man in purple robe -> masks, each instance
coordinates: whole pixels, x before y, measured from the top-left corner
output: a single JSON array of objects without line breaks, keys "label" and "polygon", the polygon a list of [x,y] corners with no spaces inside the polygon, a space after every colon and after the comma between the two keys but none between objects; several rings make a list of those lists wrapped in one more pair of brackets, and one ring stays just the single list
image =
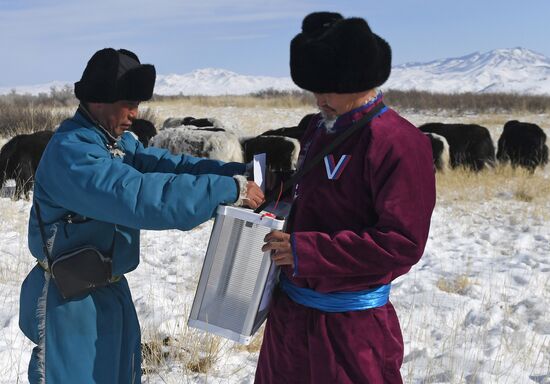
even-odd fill
[{"label": "man in purple robe", "polygon": [[377,89],[388,79],[391,69],[391,49],[387,42],[372,32],[363,18],[343,18],[340,14],[323,12],[310,14],[303,20],[302,31],[291,42],[291,77],[298,86],[314,93],[320,112],[311,121],[302,139],[299,166],[306,164],[341,134],[374,109],[378,112],[302,177],[295,189],[293,204],[286,232],[275,231],[266,236],[264,251],[271,250],[273,261],[282,267],[279,285],[275,293],[267,322],[256,374],[256,383],[402,383],[400,369],[403,358],[403,340],[397,314],[389,299],[391,281],[409,271],[422,255],[428,236],[431,215],[435,204],[435,179],[430,142],[424,134],[393,110],[382,105],[383,96]]}]

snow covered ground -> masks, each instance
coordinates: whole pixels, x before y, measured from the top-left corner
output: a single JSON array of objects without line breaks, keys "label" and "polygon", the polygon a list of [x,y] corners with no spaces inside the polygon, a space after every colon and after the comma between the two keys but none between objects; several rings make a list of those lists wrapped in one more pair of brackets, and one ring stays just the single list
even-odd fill
[{"label": "snow covered ground", "polygon": [[[453,172],[438,176],[438,202],[433,215],[429,241],[423,258],[409,273],[394,282],[391,299],[399,314],[406,345],[402,374],[406,383],[479,383],[550,384],[550,200],[550,165],[532,175],[495,175],[492,171],[473,177]],[[144,383],[252,383],[257,358],[259,338],[246,347],[187,328],[186,323],[212,225],[208,222],[189,232],[171,231],[142,231],[141,265],[128,276],[148,352],[153,351],[145,362]],[[0,383],[26,382],[26,370],[32,345],[20,332],[18,326],[19,287],[25,275],[35,265],[26,245],[26,230],[29,202],[0,197]],[[215,117],[243,134],[254,134],[267,129],[296,124],[309,109],[260,110],[252,108],[222,108],[170,109],[159,104],[152,107],[161,117],[194,115]],[[437,116],[411,112],[403,114],[416,124],[432,121],[478,122],[488,127],[496,139],[503,124],[511,116]],[[550,127],[550,115],[528,115],[514,118]]]}]

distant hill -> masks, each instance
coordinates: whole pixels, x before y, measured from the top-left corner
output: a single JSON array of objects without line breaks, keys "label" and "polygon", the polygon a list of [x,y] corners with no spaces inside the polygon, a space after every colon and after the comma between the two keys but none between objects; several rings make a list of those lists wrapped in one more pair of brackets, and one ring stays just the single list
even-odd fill
[{"label": "distant hill", "polygon": [[497,49],[483,54],[475,53],[461,57],[437,60],[426,63],[409,63],[394,67],[389,80],[383,87],[387,89],[409,90],[414,89],[445,93],[462,93],[466,92],[481,93],[492,93],[496,92],[530,94],[545,94],[550,95],[550,59],[543,55],[524,48],[515,48],[511,49]]},{"label": "distant hill", "polygon": [[[496,49],[482,54],[477,52],[461,57],[443,59],[422,63],[409,63],[393,67],[391,77],[382,89],[409,90],[413,89],[445,93],[461,93],[465,92],[482,93],[498,92],[528,94],[543,94],[550,95],[550,59],[543,55],[524,48],[514,48],[510,49]],[[183,74],[158,75],[154,93],[161,95],[222,95],[226,94],[239,95],[256,92],[270,88],[278,90],[298,90],[289,77],[248,76],[222,69],[206,68]],[[68,83],[72,88],[72,82],[55,81],[47,84],[12,87],[0,87],[0,94],[9,94],[14,88],[17,93],[28,93],[36,95],[41,92],[49,93],[52,87],[61,88]]]},{"label": "distant hill", "polygon": [[223,69],[208,68],[196,70],[187,74],[179,75],[175,74],[158,76],[155,87],[155,93],[161,95],[175,95],[179,94],[190,95],[221,95],[225,94],[240,95],[256,92],[264,89],[271,88],[278,90],[298,90],[299,88],[295,86],[290,77],[284,77],[250,76],[242,75]]}]

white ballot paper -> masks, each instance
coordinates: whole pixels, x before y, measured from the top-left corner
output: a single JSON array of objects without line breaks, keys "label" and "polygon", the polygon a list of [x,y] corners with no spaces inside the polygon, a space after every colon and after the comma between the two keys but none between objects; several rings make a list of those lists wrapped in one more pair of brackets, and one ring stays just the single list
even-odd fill
[{"label": "white ballot paper", "polygon": [[258,154],[255,154],[253,158],[253,171],[254,181],[262,190],[265,194],[265,182],[266,160],[266,153],[262,153]]}]

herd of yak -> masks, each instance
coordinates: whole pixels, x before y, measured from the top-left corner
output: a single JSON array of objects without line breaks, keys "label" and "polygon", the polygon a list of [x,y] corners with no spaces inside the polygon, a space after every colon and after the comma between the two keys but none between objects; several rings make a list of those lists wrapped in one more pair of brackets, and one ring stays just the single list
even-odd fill
[{"label": "herd of yak", "polygon": [[[230,130],[226,129],[217,119],[188,117],[166,119],[159,132],[149,120],[135,119],[131,129],[145,147],[150,146],[166,148],[173,153],[187,153],[194,156],[211,158],[226,161],[251,161],[255,153],[266,153],[268,170],[280,179],[286,178],[295,171],[299,150],[299,141],[314,114],[305,115],[297,126],[281,128],[267,131],[255,137],[239,137]],[[479,171],[488,167],[493,167],[498,163],[509,163],[514,167],[524,167],[533,173],[537,167],[544,167],[548,162],[548,150],[545,132],[536,124],[514,120],[506,122],[498,141],[496,150],[487,128],[474,124],[427,123],[418,127],[431,139],[435,171],[443,172],[448,168],[464,167],[473,171]],[[8,179],[15,179],[15,191],[12,197],[16,200],[23,196],[28,199],[33,183],[33,177],[43,152],[54,131],[41,131],[30,134],[21,134],[12,138],[0,149],[0,190]]]}]

